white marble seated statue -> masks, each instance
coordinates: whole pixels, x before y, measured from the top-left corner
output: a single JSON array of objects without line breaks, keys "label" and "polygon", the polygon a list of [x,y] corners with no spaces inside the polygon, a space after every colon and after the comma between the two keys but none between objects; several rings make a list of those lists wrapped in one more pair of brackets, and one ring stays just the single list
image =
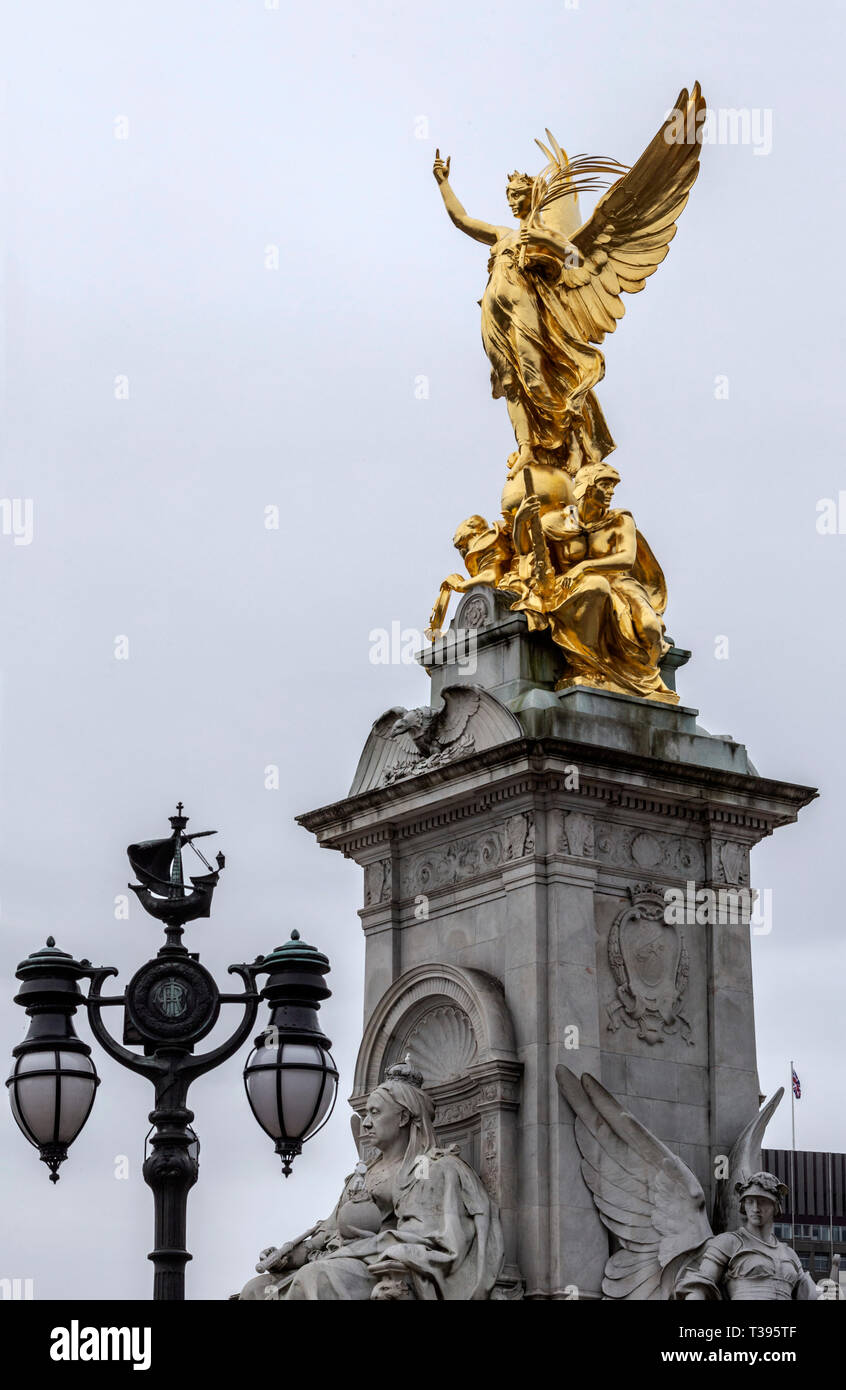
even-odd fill
[{"label": "white marble seated statue", "polygon": [[407,1063],[389,1068],[385,1081],[370,1094],[361,1122],[360,1137],[363,1148],[379,1152],[367,1162],[360,1161],[347,1181],[334,1212],[296,1240],[262,1252],[257,1274],[237,1296],[242,1300],[477,1300],[489,1298],[504,1259],[499,1215],[474,1170],[453,1151],[438,1147],[433,1126],[434,1105],[422,1088],[422,1077]]}]

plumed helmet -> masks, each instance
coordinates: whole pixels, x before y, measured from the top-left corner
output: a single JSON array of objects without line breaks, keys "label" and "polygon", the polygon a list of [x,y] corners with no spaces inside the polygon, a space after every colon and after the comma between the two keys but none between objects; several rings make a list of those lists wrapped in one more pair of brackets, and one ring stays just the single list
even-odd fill
[{"label": "plumed helmet", "polygon": [[776,1215],[782,1214],[789,1189],[774,1174],[762,1171],[751,1175],[748,1179],[735,1183],[735,1190],[738,1195],[741,1206],[746,1198],[752,1196],[766,1197],[775,1203]]}]

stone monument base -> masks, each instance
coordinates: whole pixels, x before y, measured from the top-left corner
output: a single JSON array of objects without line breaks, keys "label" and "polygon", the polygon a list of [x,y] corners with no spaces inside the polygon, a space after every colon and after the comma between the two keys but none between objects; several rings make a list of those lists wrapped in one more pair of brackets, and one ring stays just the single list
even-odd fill
[{"label": "stone monument base", "polygon": [[[759,1108],[750,948],[750,849],[764,836],[794,820],[815,791],[759,776],[741,743],[699,727],[694,709],[576,686],[556,691],[561,657],[546,633],[532,634],[494,590],[476,589],[464,598],[447,635],[419,658],[431,675],[431,709],[390,711],[372,726],[349,796],[298,818],[323,844],[355,859],[365,874],[360,917],[366,940],[364,1030],[351,1101],[358,1108],[387,1065],[409,1054],[435,1099],[438,1141],[456,1144],[501,1210],[506,1252],[505,1290],[544,1300],[599,1297],[609,1242],[582,1174],[572,1112],[558,1093],[556,1066],[591,1074],[692,1169],[713,1205],[715,1165]],[[665,681],[688,656],[675,647],[667,656]]]}]

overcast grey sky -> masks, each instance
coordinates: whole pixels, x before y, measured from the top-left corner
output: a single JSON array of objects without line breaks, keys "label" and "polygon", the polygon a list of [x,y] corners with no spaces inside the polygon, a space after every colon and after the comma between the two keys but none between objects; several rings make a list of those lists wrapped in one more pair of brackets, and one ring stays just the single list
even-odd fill
[{"label": "overcast grey sky", "polygon": [[[635,160],[683,86],[699,78],[711,106],[772,113],[772,149],[711,144],[669,256],[609,342],[601,401],[618,444],[619,504],[632,509],[669,577],[669,633],[695,654],[679,685],[707,728],[744,740],[763,775],[820,786],[821,798],[753,855],[754,882],[773,891],[774,931],[754,943],[760,1078],[767,1093],[786,1081],[792,1055],[805,1090],[796,1112],[799,1146],[844,1150],[842,889],[844,791],[843,606],[846,536],[817,533],[817,502],[844,489],[841,108],[843,38],[836,6],[724,0],[696,6],[665,0],[445,4],[377,3],[265,6],[264,0],[49,2],[5,10],[2,181],[4,344],[3,496],[34,501],[31,544],[0,534],[2,1048],[21,1040],[23,1013],[10,1003],[15,965],[53,932],[61,948],[119,967],[122,986],[160,940],[136,904],[127,923],[113,917],[127,880],[126,843],[158,834],[181,796],[197,830],[215,826],[229,861],[211,920],[191,927],[187,940],[216,974],[285,940],[293,926],[331,956],[334,994],[322,1011],[342,1074],[337,1114],[282,1184],[278,1161],[243,1099],[242,1054],[191,1090],[202,1149],[200,1180],[189,1201],[189,1297],[221,1298],[249,1278],[258,1251],[330,1211],[353,1160],[346,1103],[361,1026],[360,871],[316,847],[292,816],[345,795],[371,721],[390,705],[426,703],[428,678],[414,666],[373,666],[368,635],[376,627],[423,627],[441,577],[458,566],[449,538],[468,513],[496,514],[510,434],[503,402],[491,402],[477,319],[487,252],[449,225],[430,171],[436,145],[452,156],[452,184],[474,216],[506,222],[505,174],[540,164],[534,141],[548,125],[567,149]],[[0,1277],[34,1277],[36,1297],[149,1297],[152,1199],[139,1174],[152,1088],[94,1051],[103,1085],[56,1188],[7,1115],[0,1128],[4,1180]],[[769,1144],[790,1144],[789,1101],[767,1131]],[[265,507],[282,508],[282,528],[265,530]],[[130,1180],[113,1178],[116,1155],[130,1157]],[[280,767],[280,790],[265,790],[267,766]],[[279,247],[279,270],[265,269],[267,246]],[[129,399],[115,399],[115,378],[128,377]],[[729,659],[715,659],[717,637],[729,637]]]}]

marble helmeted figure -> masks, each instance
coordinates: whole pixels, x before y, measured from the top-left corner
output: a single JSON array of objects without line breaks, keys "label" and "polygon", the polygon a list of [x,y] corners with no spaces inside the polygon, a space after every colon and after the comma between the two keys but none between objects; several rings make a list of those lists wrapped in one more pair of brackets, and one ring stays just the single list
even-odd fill
[{"label": "marble helmeted figure", "polygon": [[360,1128],[361,1143],[377,1155],[356,1165],[331,1216],[281,1248],[264,1250],[257,1266],[258,1276],[248,1282],[238,1297],[243,1300],[477,1300],[489,1298],[502,1265],[503,1249],[499,1216],[476,1173],[455,1152],[438,1148],[433,1127],[434,1104],[422,1089],[422,1076],[406,1063],[389,1068],[385,1081],[370,1094]]},{"label": "marble helmeted figure", "polygon": [[775,1175],[749,1169],[760,1162],[760,1144],[765,1126],[783,1093],[781,1089],[742,1131],[728,1158],[728,1176],[716,1216],[720,1232],[715,1234],[706,1214],[703,1190],[691,1170],[588,1073],[579,1077],[561,1065],[555,1070],[559,1089],[576,1115],[576,1140],[582,1156],[582,1173],[602,1220],[618,1246],[607,1262],[602,1287],[605,1298],[613,1300],[815,1300],[818,1291],[793,1250],[773,1236],[773,1221],[781,1212],[787,1189]]},{"label": "marble helmeted figure", "polygon": [[777,1239],[773,1232],[773,1220],[781,1214],[788,1189],[774,1174],[759,1172],[736,1184],[743,1223],[738,1230],[726,1231],[711,1238],[697,1256],[676,1279],[674,1295],[677,1299],[705,1301],[723,1298],[731,1300],[804,1300],[817,1298],[817,1290],[809,1275],[804,1272],[795,1250]]}]

